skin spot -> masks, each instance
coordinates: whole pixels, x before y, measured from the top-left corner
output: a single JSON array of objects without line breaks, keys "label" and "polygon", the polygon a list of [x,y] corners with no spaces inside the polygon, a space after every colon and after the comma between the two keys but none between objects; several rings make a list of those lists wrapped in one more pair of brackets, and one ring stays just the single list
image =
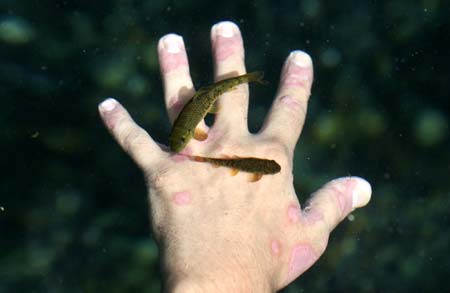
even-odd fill
[{"label": "skin spot", "polygon": [[182,191],[184,192],[177,192],[173,194],[173,203],[180,206],[186,205],[190,204],[192,200],[191,193],[187,191]]},{"label": "skin spot", "polygon": [[217,37],[216,35],[215,41],[213,45],[214,53],[215,58],[220,62],[225,60],[229,57],[235,54],[242,46],[242,40],[240,36],[238,35],[228,38],[223,37],[218,35]]},{"label": "skin spot", "polygon": [[280,242],[278,240],[275,240],[271,241],[271,250],[274,255],[279,255],[280,251]]},{"label": "skin spot", "polygon": [[300,221],[301,215],[301,211],[298,205],[292,204],[288,206],[288,218],[291,223],[297,223]]},{"label": "skin spot", "polygon": [[311,246],[306,244],[301,244],[294,247],[291,254],[289,262],[288,273],[286,282],[289,283],[299,276],[312,266],[318,257],[314,252]]}]

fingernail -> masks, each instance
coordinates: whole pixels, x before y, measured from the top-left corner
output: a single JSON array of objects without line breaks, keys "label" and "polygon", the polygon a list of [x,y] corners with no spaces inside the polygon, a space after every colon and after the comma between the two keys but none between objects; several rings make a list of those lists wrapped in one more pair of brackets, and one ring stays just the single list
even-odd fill
[{"label": "fingernail", "polygon": [[108,98],[99,105],[99,107],[102,112],[106,112],[110,111],[114,109],[118,103],[114,98]]},{"label": "fingernail", "polygon": [[357,183],[355,187],[354,188],[352,195],[352,207],[354,208],[358,208],[366,205],[369,201],[370,200],[372,191],[371,186],[367,181],[361,178],[357,178]]},{"label": "fingernail", "polygon": [[293,63],[300,67],[304,68],[311,67],[312,65],[312,61],[309,55],[302,51],[298,50],[296,51],[292,51],[289,56],[289,59],[292,60]]},{"label": "fingernail", "polygon": [[183,40],[181,36],[174,34],[170,34],[163,37],[162,42],[165,50],[167,50],[167,52],[174,54],[179,53],[183,44]]},{"label": "fingernail", "polygon": [[226,38],[230,38],[234,36],[238,31],[238,27],[232,22],[228,21],[224,21],[214,25],[213,29],[217,35],[219,35]]}]

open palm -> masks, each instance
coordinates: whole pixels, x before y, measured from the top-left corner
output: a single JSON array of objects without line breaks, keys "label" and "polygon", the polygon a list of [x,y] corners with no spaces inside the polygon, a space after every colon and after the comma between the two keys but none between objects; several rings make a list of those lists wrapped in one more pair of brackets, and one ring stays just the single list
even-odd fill
[{"label": "open palm", "polygon": [[[170,153],[167,148],[158,144],[141,128],[135,124],[127,112],[116,100],[108,99],[98,107],[105,124],[125,151],[129,153],[145,174],[148,185],[152,226],[160,247],[166,277],[165,284],[168,290],[192,291],[273,292],[285,286],[309,268],[325,250],[329,234],[340,221],[354,208],[364,206],[370,200],[371,186],[363,179],[355,177],[336,179],[327,184],[312,196],[305,208],[301,210],[293,185],[292,165],[294,149],[303,126],[313,78],[313,69],[310,57],[305,52],[295,51],[288,56],[282,71],[279,88],[270,112],[258,134],[249,133],[247,125],[248,101],[248,85],[242,85],[218,98],[220,111],[216,114],[213,126],[209,128],[203,121],[199,126],[209,137],[203,141],[192,140],[180,154]],[[158,49],[168,114],[172,123],[183,106],[195,91],[190,76],[186,51],[181,37],[171,34],[160,39]],[[216,80],[245,73],[243,41],[237,25],[223,21],[212,28],[211,37],[214,59]],[[264,175],[258,182],[250,182],[248,173],[242,172],[232,177],[229,169],[191,160],[189,155],[221,158],[225,156],[254,157],[276,160],[281,167],[281,172],[273,175]]]}]

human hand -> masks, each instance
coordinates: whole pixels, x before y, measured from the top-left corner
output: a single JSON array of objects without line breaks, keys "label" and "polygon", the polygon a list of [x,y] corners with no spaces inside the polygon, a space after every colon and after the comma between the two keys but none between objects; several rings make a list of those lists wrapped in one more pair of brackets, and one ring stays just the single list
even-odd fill
[{"label": "human hand", "polygon": [[[256,134],[250,134],[247,127],[248,85],[243,85],[219,98],[220,112],[216,114],[214,124],[210,129],[203,121],[199,126],[209,135],[205,141],[191,141],[181,154],[170,153],[165,147],[158,144],[141,128],[134,122],[124,108],[116,100],[108,99],[99,106],[101,116],[106,126],[121,146],[143,170],[148,186],[152,227],[161,251],[161,261],[166,277],[165,284],[167,291],[197,292],[273,292],[287,285],[309,268],[326,249],[329,232],[354,209],[366,205],[371,197],[371,187],[365,180],[355,177],[339,178],[328,183],[314,194],[302,210],[294,190],[292,170],[294,148],[303,126],[313,78],[312,62],[308,55],[300,51],[295,51],[290,54],[283,67],[280,84],[274,102],[261,130]],[[181,37],[171,34],[164,37],[159,41],[158,50],[168,115],[172,123],[182,107],[194,92],[184,45]],[[211,34],[216,80],[245,73],[243,41],[237,26],[229,22],[222,22],[212,28]],[[264,175],[258,182],[250,182],[246,173],[241,172],[234,177],[226,167],[215,168],[209,164],[191,161],[186,155],[195,155],[207,157],[239,156],[272,159],[281,164],[281,172],[274,175]]]}]

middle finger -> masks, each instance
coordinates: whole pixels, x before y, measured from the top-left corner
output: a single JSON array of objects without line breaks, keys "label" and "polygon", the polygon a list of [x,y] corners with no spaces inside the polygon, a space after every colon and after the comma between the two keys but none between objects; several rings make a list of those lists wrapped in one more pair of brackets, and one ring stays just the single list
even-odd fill
[{"label": "middle finger", "polygon": [[[211,39],[215,71],[215,79],[216,81],[235,76],[245,74],[246,72],[244,60],[244,50],[242,37],[239,29],[237,25],[228,21],[224,21],[213,26],[211,30]],[[219,109],[214,122],[214,128],[219,128],[228,131],[232,130],[233,133],[248,133],[247,121],[248,111],[248,84],[241,84],[236,89],[223,94],[218,100],[218,105]]]}]

